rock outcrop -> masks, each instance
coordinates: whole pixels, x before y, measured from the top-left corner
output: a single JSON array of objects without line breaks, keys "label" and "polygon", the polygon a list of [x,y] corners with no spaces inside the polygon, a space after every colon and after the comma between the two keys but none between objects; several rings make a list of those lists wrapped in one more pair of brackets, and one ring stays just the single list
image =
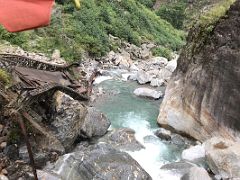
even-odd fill
[{"label": "rock outcrop", "polygon": [[240,97],[240,39],[239,35],[240,29],[240,0],[237,0],[227,12],[225,16],[221,18],[215,23],[209,26],[205,26],[205,29],[200,26],[193,28],[189,34],[188,43],[180,56],[178,62],[178,66],[171,79],[168,85],[163,102],[160,109],[160,114],[158,118],[158,123],[162,126],[169,127],[185,134],[187,134],[201,141],[204,141],[211,137],[216,135],[240,141],[240,111],[239,107]]},{"label": "rock outcrop", "polygon": [[112,146],[105,143],[99,143],[101,144],[94,145],[78,147],[76,152],[69,154],[67,154],[60,158],[55,164],[49,171],[54,173],[61,177],[61,179],[68,179],[75,180],[82,179],[80,180],[99,179],[111,180],[114,179],[123,179],[150,180],[151,178],[140,166],[135,160],[131,158],[131,156],[124,152],[114,149]]}]

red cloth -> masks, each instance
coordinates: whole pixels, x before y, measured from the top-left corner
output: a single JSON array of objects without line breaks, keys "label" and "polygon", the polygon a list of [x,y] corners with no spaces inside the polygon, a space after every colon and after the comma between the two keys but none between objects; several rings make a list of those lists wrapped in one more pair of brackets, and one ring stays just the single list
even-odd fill
[{"label": "red cloth", "polygon": [[12,32],[16,32],[31,29],[48,25],[50,21],[51,11],[54,1],[55,0],[0,0],[0,24],[2,24],[8,31]]}]

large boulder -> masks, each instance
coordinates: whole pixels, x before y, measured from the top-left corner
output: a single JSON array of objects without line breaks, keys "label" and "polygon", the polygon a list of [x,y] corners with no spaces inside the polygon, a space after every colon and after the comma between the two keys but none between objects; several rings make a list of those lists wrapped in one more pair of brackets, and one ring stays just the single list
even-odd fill
[{"label": "large boulder", "polygon": [[63,93],[59,92],[58,91],[55,95],[55,103],[56,111],[55,118],[51,125],[55,131],[56,136],[61,142],[66,149],[69,149],[80,134],[80,130],[84,122],[85,117],[87,113],[87,108],[84,106],[78,101],[74,100],[69,96]]},{"label": "large boulder", "polygon": [[239,178],[240,178],[240,144],[232,141],[221,138],[215,137],[205,142],[205,146],[206,152],[207,162],[210,168],[214,174],[219,175],[224,179]]},{"label": "large boulder", "polygon": [[152,78],[149,74],[142,70],[141,70],[137,72],[136,78],[139,84],[145,84],[151,81]]},{"label": "large boulder", "polygon": [[134,94],[137,96],[150,98],[154,99],[158,99],[162,97],[163,97],[163,93],[161,91],[157,91],[152,89],[146,88],[138,88],[134,90]]},{"label": "large boulder", "polygon": [[205,149],[203,145],[198,145],[194,146],[189,148],[190,149],[185,149],[182,153],[182,159],[188,161],[195,163],[200,164],[205,162]]},{"label": "large boulder", "polygon": [[197,26],[190,31],[187,45],[183,50],[178,60],[178,66],[169,82],[166,90],[164,99],[161,105],[158,119],[158,123],[162,126],[172,128],[179,132],[189,135],[202,142],[214,136],[219,136],[240,141],[240,112],[239,108],[240,96],[240,39],[237,35],[240,31],[239,20],[240,22],[240,1],[236,0],[224,17],[219,19],[213,26],[214,27],[209,34],[208,28],[213,25]]},{"label": "large boulder", "polygon": [[80,136],[84,137],[85,138],[90,138],[95,137],[102,136],[107,133],[107,131],[109,127],[111,124],[109,120],[108,120],[106,116],[96,109],[92,107],[88,107],[87,110],[87,114],[82,125],[80,129]]},{"label": "large boulder", "polygon": [[55,101],[56,111],[55,118],[51,125],[55,135],[57,138],[67,150],[70,149],[78,137],[90,138],[104,135],[107,131],[110,125],[110,121],[100,112],[94,108],[84,106],[80,102],[73,99],[69,96],[61,92],[57,92],[55,96]]},{"label": "large boulder", "polygon": [[82,179],[80,180],[99,179],[110,180],[114,179],[123,180],[127,179],[146,180],[150,180],[151,178],[131,156],[124,152],[115,149],[109,145],[105,143],[101,143],[99,144],[90,146],[86,146],[78,147],[76,152],[70,153],[72,154],[67,154],[62,157],[55,163],[54,167],[49,170],[52,172],[54,172],[60,176],[64,180],[70,179],[73,180],[77,180]]},{"label": "large boulder", "polygon": [[211,179],[208,173],[204,168],[200,167],[192,167],[189,171],[189,172],[185,174],[185,175],[181,177],[181,180],[211,180],[212,178]]}]

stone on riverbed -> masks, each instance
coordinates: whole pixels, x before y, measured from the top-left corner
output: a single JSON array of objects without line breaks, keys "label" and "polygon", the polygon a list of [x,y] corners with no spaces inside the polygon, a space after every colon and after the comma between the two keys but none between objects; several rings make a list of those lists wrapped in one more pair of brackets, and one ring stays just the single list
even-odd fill
[{"label": "stone on riverbed", "polygon": [[171,140],[171,131],[167,130],[163,128],[158,128],[160,129],[156,130],[154,134],[161,139],[169,141],[167,140]]},{"label": "stone on riverbed", "polygon": [[115,149],[108,144],[104,143],[99,143],[101,144],[86,146],[88,147],[78,147],[77,149],[78,151],[70,154],[66,154],[57,161],[51,171],[59,175],[63,179],[79,180],[102,179],[106,180],[119,179],[125,180],[125,179],[148,180],[152,179],[142,168],[131,156],[124,152]]},{"label": "stone on riverbed", "polygon": [[149,74],[142,70],[141,70],[137,72],[136,78],[139,84],[145,84],[151,81],[152,78]]},{"label": "stone on riverbed", "polygon": [[205,162],[205,149],[203,145],[198,145],[194,146],[189,148],[190,149],[185,149],[182,153],[182,159],[188,161],[195,163],[200,164]]},{"label": "stone on riverbed", "polygon": [[111,131],[103,137],[98,140],[100,142],[104,142],[112,145],[114,148],[126,151],[136,151],[140,150],[145,147],[141,145],[135,138],[135,131],[129,128],[121,128],[119,129],[115,129]]},{"label": "stone on riverbed", "polygon": [[157,91],[152,89],[146,88],[138,88],[134,90],[134,94],[137,96],[150,98],[153,99],[158,99],[162,97],[163,97],[163,93],[161,91]]},{"label": "stone on riverbed", "polygon": [[106,116],[96,109],[92,107],[88,107],[87,110],[87,114],[81,127],[80,132],[80,136],[81,136],[85,138],[90,138],[95,137],[102,136],[107,133],[107,131],[109,127],[111,124],[109,120],[108,120]]},{"label": "stone on riverbed", "polygon": [[204,168],[200,167],[193,167],[188,171],[190,172],[186,173],[182,178],[181,176],[181,180],[211,180],[211,179],[208,173]]},{"label": "stone on riverbed", "polygon": [[175,162],[163,165],[161,168],[161,169],[166,170],[172,171],[179,174],[183,176],[185,174],[189,172],[189,171],[192,167],[196,167],[198,166],[194,164],[189,162],[179,161],[181,162]]}]

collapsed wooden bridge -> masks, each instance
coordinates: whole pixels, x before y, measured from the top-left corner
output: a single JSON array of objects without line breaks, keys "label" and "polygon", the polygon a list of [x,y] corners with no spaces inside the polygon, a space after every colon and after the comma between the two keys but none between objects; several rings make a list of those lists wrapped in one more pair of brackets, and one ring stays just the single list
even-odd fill
[{"label": "collapsed wooden bridge", "polygon": [[[91,92],[94,73],[90,78],[89,82],[80,81],[75,78],[71,73],[71,68],[78,67],[79,65],[78,63],[74,63],[69,65],[56,65],[44,62],[39,61],[26,57],[17,55],[9,54],[0,54],[0,69],[4,69],[6,71],[11,74],[12,81],[10,87],[6,89],[0,81],[0,99],[1,103],[0,108],[0,114],[4,112],[4,116],[12,117],[10,119],[16,120],[20,126],[26,142],[29,154],[31,166],[32,166],[35,179],[37,179],[37,175],[35,167],[34,162],[33,156],[30,144],[28,138],[25,126],[23,119],[28,120],[32,126],[41,131],[44,135],[48,136],[49,132],[46,132],[42,126],[37,122],[33,120],[37,118],[42,115],[37,114],[31,106],[36,103],[43,101],[47,104],[51,103],[53,96],[56,91],[61,91],[70,96],[76,100],[83,101],[87,101],[90,99],[88,97]],[[32,117],[35,113],[36,117]]]}]

